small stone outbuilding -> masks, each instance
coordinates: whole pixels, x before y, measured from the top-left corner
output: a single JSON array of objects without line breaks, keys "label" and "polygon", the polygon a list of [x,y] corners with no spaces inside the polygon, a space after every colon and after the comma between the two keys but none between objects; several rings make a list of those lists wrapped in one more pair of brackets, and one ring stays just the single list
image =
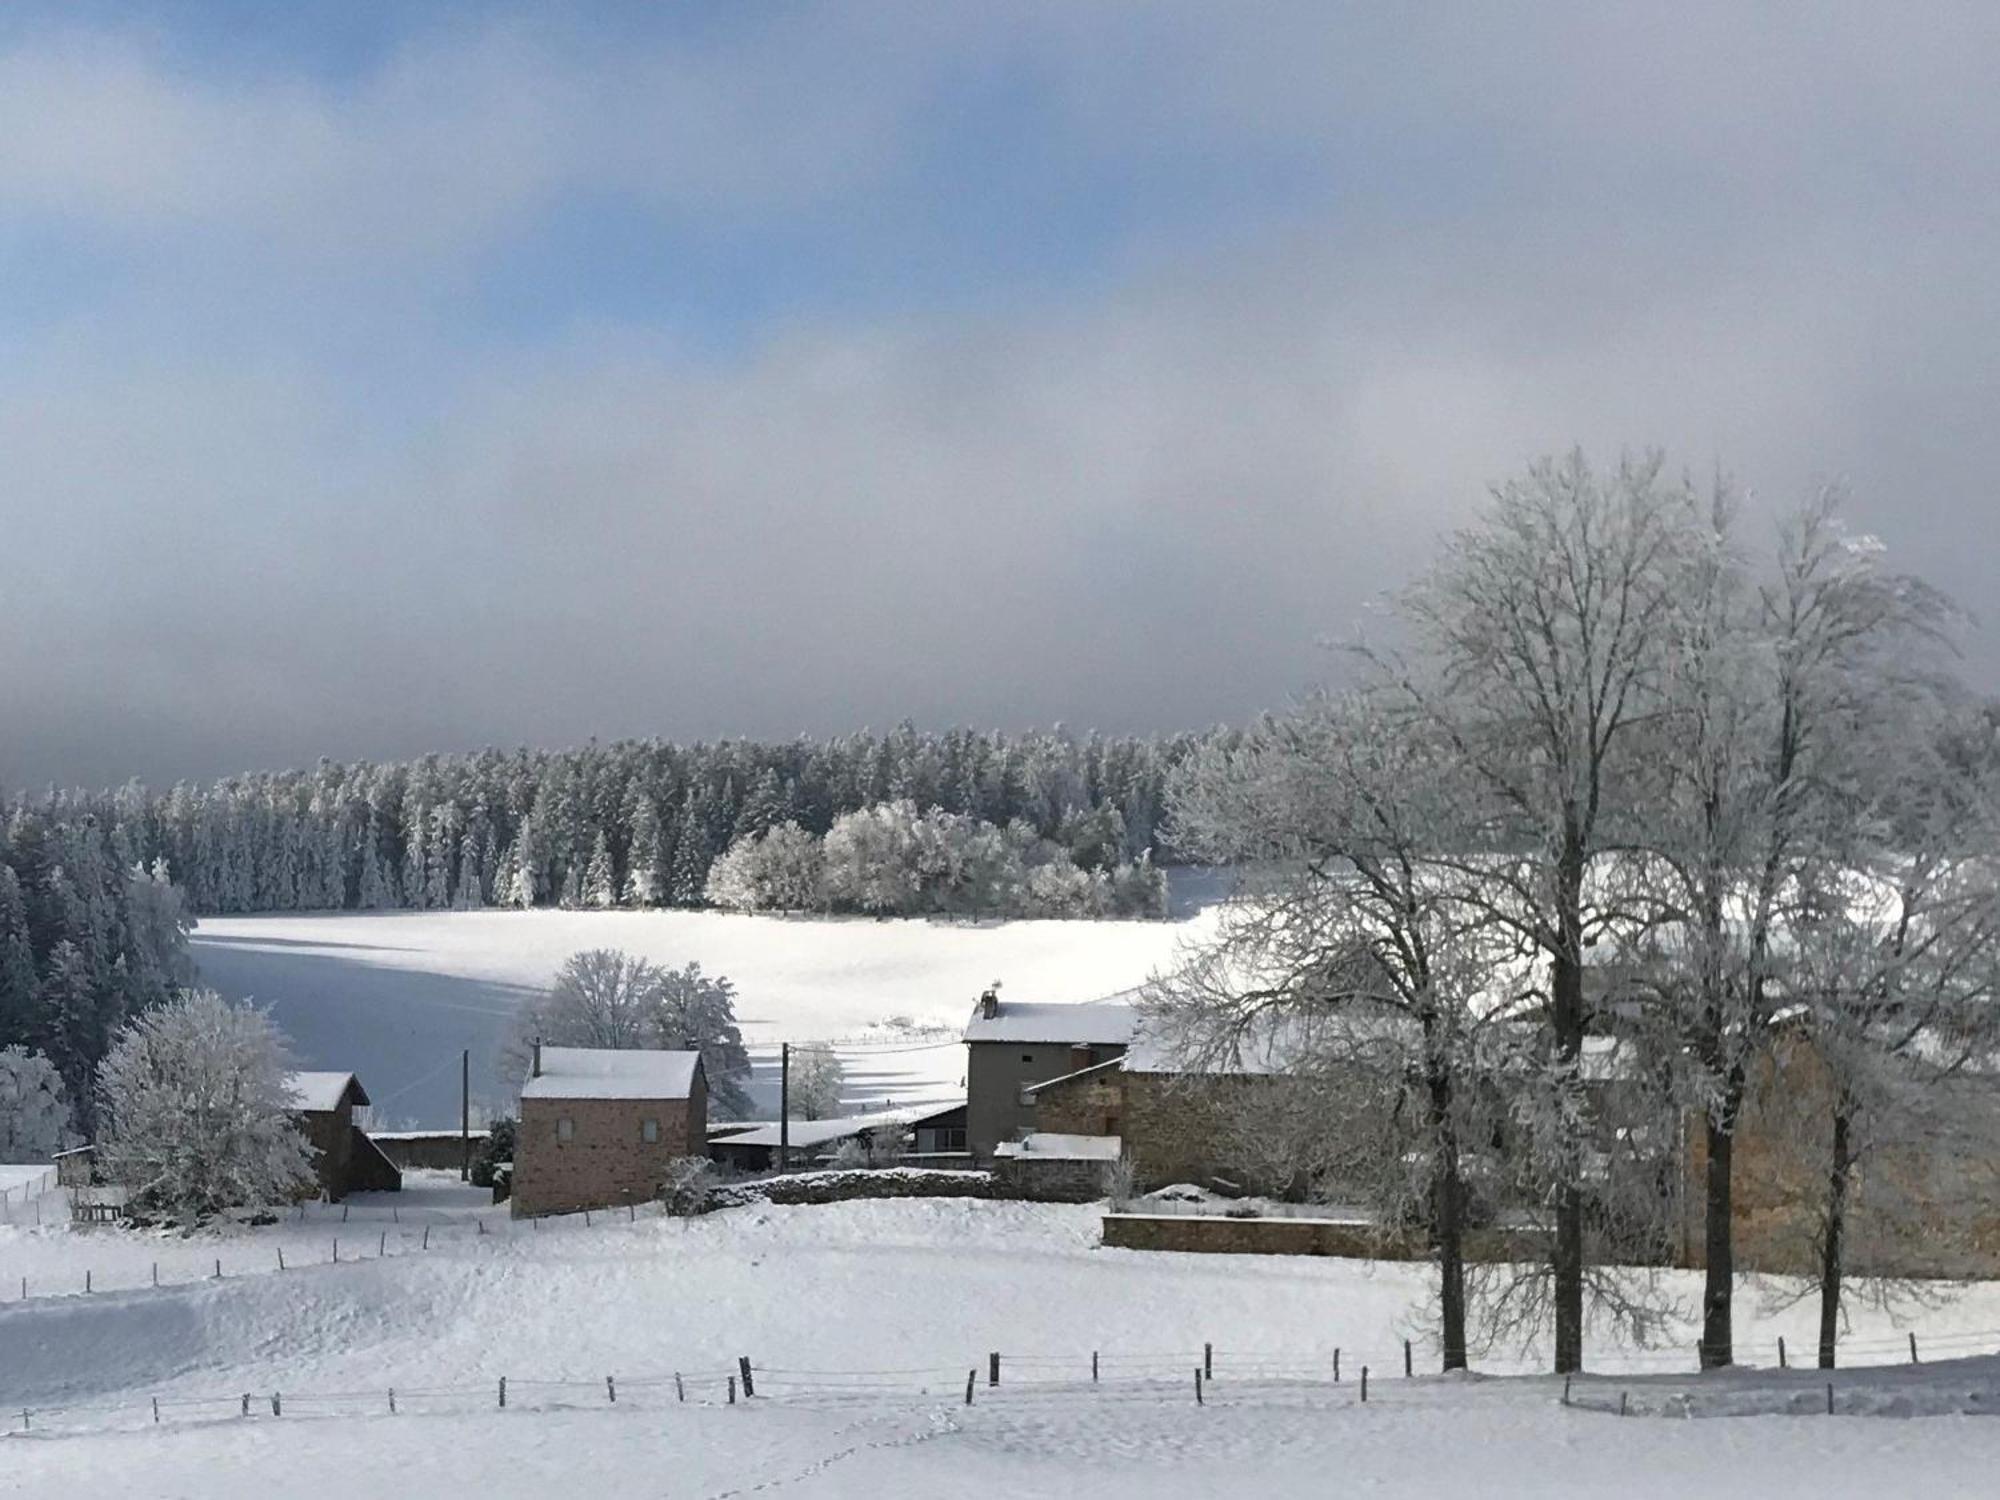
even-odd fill
[{"label": "small stone outbuilding", "polygon": [[401,1172],[354,1122],[354,1109],[369,1104],[369,1097],[354,1074],[348,1072],[310,1071],[292,1073],[287,1082],[313,1156],[317,1188],[328,1201],[339,1201],[353,1191],[396,1191],[401,1189]]},{"label": "small stone outbuilding", "polygon": [[678,1158],[707,1155],[707,1088],[700,1055],[697,1051],[547,1047],[536,1044],[531,1074],[523,1087],[510,1201],[515,1217],[530,1217],[651,1201],[659,1192],[670,1164]]}]

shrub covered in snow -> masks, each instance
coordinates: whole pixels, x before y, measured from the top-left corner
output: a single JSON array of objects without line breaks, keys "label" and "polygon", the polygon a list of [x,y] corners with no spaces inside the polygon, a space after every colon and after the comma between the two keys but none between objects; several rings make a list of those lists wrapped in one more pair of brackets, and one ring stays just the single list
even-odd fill
[{"label": "shrub covered in snow", "polygon": [[97,1073],[103,1131],[98,1161],[109,1181],[127,1187],[134,1209],[190,1224],[232,1208],[292,1198],[312,1177],[310,1154],[296,1117],[284,1040],[266,1013],[204,990],[190,991],[134,1020],[121,1031]]},{"label": "shrub covered in snow", "polygon": [[713,1163],[705,1157],[678,1157],[668,1164],[662,1179],[659,1198],[666,1213],[677,1216],[692,1216],[708,1211],[715,1185]]},{"label": "shrub covered in snow", "polygon": [[70,1107],[60,1075],[44,1055],[16,1046],[0,1049],[0,1163],[44,1163],[66,1145],[70,1120]]}]

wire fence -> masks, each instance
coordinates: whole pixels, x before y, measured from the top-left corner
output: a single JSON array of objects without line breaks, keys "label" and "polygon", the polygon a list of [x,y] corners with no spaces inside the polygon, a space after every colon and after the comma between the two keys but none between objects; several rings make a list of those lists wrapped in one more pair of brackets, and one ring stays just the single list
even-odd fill
[{"label": "wire fence", "polygon": [[[1335,1347],[1309,1350],[1224,1349],[1207,1342],[1200,1349],[991,1352],[970,1361],[862,1369],[702,1360],[683,1368],[576,1377],[510,1374],[459,1384],[147,1395],[108,1400],[27,1403],[0,1416],[0,1437],[142,1429],[173,1424],[507,1412],[556,1412],[618,1407],[785,1405],[829,1408],[1094,1402],[1342,1406],[1434,1394],[1442,1388],[1418,1376],[1411,1340],[1361,1350]],[[1617,1387],[1617,1376],[1595,1376],[1581,1389],[1565,1379],[1559,1401],[1581,1412],[1622,1416],[1723,1414],[1736,1409],[1725,1401],[1710,1412],[1699,1411],[1693,1388]],[[2000,1350],[2000,1330],[1941,1335],[1929,1343],[1939,1359]],[[1780,1388],[1758,1410],[1818,1411],[1817,1384]],[[1990,1379],[1964,1392],[1959,1409],[2000,1413],[2000,1381]],[[1843,1355],[1894,1350],[1910,1361],[1920,1345],[1906,1337],[1852,1341]],[[1847,1399],[1850,1413],[1881,1408],[1864,1394]],[[1840,1410],[1834,1384],[1826,1384],[1825,1410]],[[1719,1388],[1741,1406],[1745,1386]],[[1695,1373],[1683,1354],[1678,1371]]]},{"label": "wire fence", "polygon": [[41,1201],[55,1190],[58,1178],[57,1169],[51,1167],[32,1177],[0,1188],[0,1223],[13,1224],[42,1222]]},{"label": "wire fence", "polygon": [[[253,1275],[274,1274],[324,1265],[355,1265],[477,1242],[500,1242],[633,1225],[673,1217],[657,1200],[642,1204],[516,1219],[503,1207],[488,1212],[308,1202],[254,1220],[265,1233],[216,1241],[175,1241],[161,1235],[162,1257],[145,1262],[126,1255],[110,1266],[90,1264],[84,1256],[58,1273],[27,1273],[0,1287],[5,1304],[121,1292],[161,1290]],[[34,1200],[49,1205],[44,1216],[49,1224],[69,1222],[65,1189]],[[321,1229],[318,1235],[285,1235],[287,1226]],[[78,1242],[88,1244],[87,1229]]]}]

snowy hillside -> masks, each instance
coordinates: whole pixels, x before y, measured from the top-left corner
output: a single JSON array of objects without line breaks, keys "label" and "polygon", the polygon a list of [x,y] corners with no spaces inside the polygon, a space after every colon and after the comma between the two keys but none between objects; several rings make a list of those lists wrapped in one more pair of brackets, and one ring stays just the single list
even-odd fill
[{"label": "snowy hillside", "polygon": [[[1206,923],[1200,914],[1181,922],[1034,921],[975,924],[915,920],[799,919],[684,911],[388,913],[206,918],[194,933],[194,953],[206,983],[271,1006],[307,1068],[353,1069],[370,1089],[380,1119],[415,1125],[448,1125],[458,1121],[458,1051],[471,1048],[475,1098],[498,1098],[494,1055],[522,993],[547,986],[562,960],[577,949],[611,946],[672,966],[693,961],[736,982],[739,1020],[758,1066],[760,1113],[775,1111],[773,1053],[779,1040],[843,1039],[849,1103],[856,1108],[945,1097],[961,1089],[964,1053],[956,1037],[980,989],[997,979],[1018,999],[1083,1000],[1133,986],[1173,959],[1179,941]],[[891,1017],[946,1030],[929,1036],[879,1030]]]},{"label": "snowy hillside", "polygon": [[[730,1210],[698,1221],[568,1222],[439,1235],[425,1252],[414,1223],[383,1223],[381,1202],[318,1220],[183,1242],[144,1234],[0,1231],[0,1284],[66,1253],[132,1290],[0,1304],[1,1493],[42,1494],[93,1486],[106,1493],[227,1500],[281,1494],[384,1497],[454,1491],[496,1500],[545,1500],[551,1493],[725,1495],[772,1487],[800,1496],[1086,1492],[1151,1500],[1230,1493],[1254,1464],[1259,1494],[1894,1495],[1916,1481],[1932,1496],[1982,1494],[2000,1454],[2000,1424],[1955,1418],[1913,1422],[1765,1415],[1722,1421],[1617,1420],[1617,1395],[1632,1392],[1635,1412],[1679,1412],[1679,1391],[1752,1394],[1778,1389],[1775,1371],[1694,1381],[1684,1349],[1642,1354],[1592,1347],[1593,1367],[1633,1372],[1584,1382],[1578,1409],[1560,1406],[1558,1382],[1402,1379],[1400,1342],[1426,1298],[1423,1269],[1333,1261],[1153,1255],[1096,1249],[1093,1209],[946,1199]],[[1858,1411],[1976,1410],[1996,1372],[1978,1360],[1839,1375],[1840,1399]],[[2000,1310],[1984,1288],[1954,1307],[1923,1314],[1926,1337],[1961,1353]],[[167,1253],[269,1268],[151,1289],[142,1285],[147,1259]],[[1746,1347],[1806,1338],[1808,1312],[1745,1320]],[[726,1380],[743,1354],[762,1372],[757,1401],[728,1405]],[[1191,1376],[1212,1341],[1216,1374],[1197,1408]],[[1863,1314],[1856,1342],[1898,1338],[1886,1321]],[[326,1241],[340,1231],[363,1258],[329,1264]],[[1815,1372],[1791,1371],[1798,1397],[1820,1400]],[[987,1387],[985,1357],[1003,1351],[1002,1386]],[[1359,1403],[1360,1365],[1373,1371],[1369,1405]],[[1330,1379],[1334,1348],[1345,1354],[1342,1384]]]}]

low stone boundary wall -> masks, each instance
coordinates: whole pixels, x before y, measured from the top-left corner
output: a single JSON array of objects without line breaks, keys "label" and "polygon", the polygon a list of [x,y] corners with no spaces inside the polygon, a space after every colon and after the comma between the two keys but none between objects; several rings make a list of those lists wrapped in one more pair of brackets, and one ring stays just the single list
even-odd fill
[{"label": "low stone boundary wall", "polygon": [[[1139,1250],[1278,1255],[1306,1255],[1361,1259],[1412,1260],[1428,1258],[1430,1249],[1421,1236],[1354,1220],[1206,1215],[1157,1215],[1108,1212],[1103,1219],[1102,1243],[1108,1247]],[[1478,1262],[1535,1259],[1543,1252],[1530,1235],[1488,1228],[1468,1236],[1467,1257]]]},{"label": "low stone boundary wall", "polygon": [[991,1198],[1008,1196],[987,1172],[889,1168],[798,1173],[746,1182],[718,1185],[711,1194],[710,1206],[717,1209],[759,1202],[782,1204],[822,1204],[863,1199],[922,1197],[960,1197]]}]

